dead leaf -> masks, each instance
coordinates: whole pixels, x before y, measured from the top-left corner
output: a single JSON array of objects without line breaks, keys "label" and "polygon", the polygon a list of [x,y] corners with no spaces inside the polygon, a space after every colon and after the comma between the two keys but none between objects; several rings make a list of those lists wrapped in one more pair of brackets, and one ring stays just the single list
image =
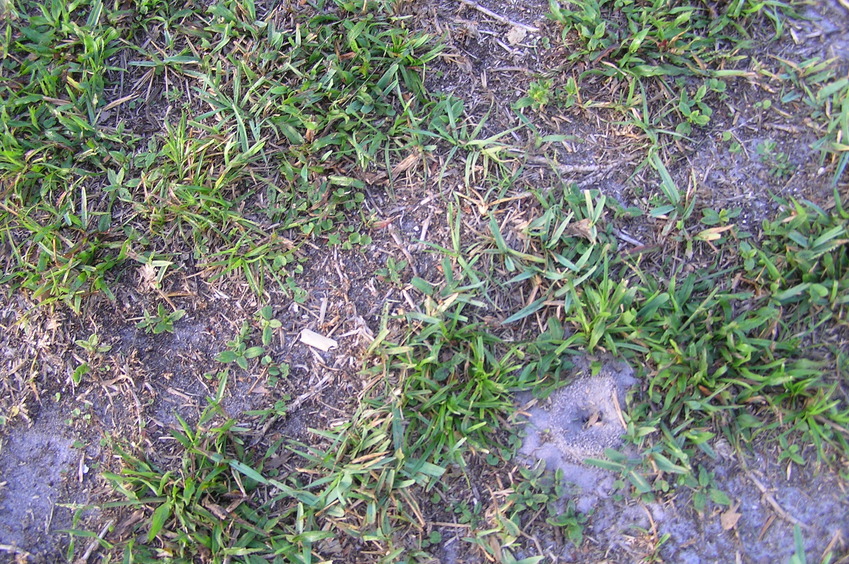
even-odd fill
[{"label": "dead leaf", "polygon": [[397,216],[393,216],[382,220],[375,221],[371,226],[375,229],[383,229],[390,225],[394,221],[399,217]]},{"label": "dead leaf", "polygon": [[229,513],[220,506],[210,501],[207,500],[203,502],[203,506],[216,516],[219,519],[223,521],[229,519]]},{"label": "dead leaf", "polygon": [[144,513],[142,510],[138,510],[127,517],[119,524],[114,529],[111,536],[112,539],[123,540],[128,536],[132,528],[138,523],[144,520]]},{"label": "dead leaf", "polygon": [[572,236],[585,238],[594,243],[595,241],[595,236],[592,223],[589,217],[568,225],[566,232]]},{"label": "dead leaf", "polygon": [[710,228],[702,231],[694,237],[694,239],[703,241],[708,242],[714,241],[720,238],[722,233],[734,228],[733,224],[724,226],[712,228]]},{"label": "dead leaf", "polygon": [[333,348],[335,348],[338,344],[336,340],[324,336],[305,328],[301,333],[300,340],[303,343],[326,352]]},{"label": "dead leaf", "polygon": [[741,504],[738,502],[721,514],[720,519],[722,528],[727,531],[734,529],[737,525],[738,522],[742,515],[737,511]]},{"label": "dead leaf", "polygon": [[416,166],[419,161],[421,157],[418,152],[414,152],[409,155],[402,160],[393,167],[392,172],[392,179],[397,178],[399,175]]},{"label": "dead leaf", "polygon": [[519,27],[512,27],[510,31],[506,35],[509,45],[516,45],[522,41],[523,41],[527,34],[527,30]]},{"label": "dead leaf", "polygon": [[157,268],[151,264],[147,263],[137,269],[139,276],[139,290],[143,292],[148,292],[158,290],[157,272]]},{"label": "dead leaf", "polygon": [[240,497],[231,502],[226,508],[225,510],[228,515],[232,513],[236,508],[244,502],[247,498],[240,496]]}]

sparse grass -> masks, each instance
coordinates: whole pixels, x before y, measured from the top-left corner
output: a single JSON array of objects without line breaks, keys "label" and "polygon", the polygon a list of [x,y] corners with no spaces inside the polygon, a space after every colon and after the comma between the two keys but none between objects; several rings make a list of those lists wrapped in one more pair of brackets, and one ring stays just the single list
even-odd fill
[{"label": "sparse grass", "polygon": [[[756,237],[734,226],[740,209],[702,209],[674,181],[666,149],[710,124],[740,67],[755,21],[767,20],[777,38],[793,13],[792,3],[734,1],[714,15],[706,4],[575,2],[573,10],[551,0],[551,14],[586,71],[557,85],[555,73],[535,79],[514,108],[520,125],[482,138],[490,113],[474,121],[457,97],[434,98],[423,86],[423,72],[442,50],[439,44],[407,30],[394,2],[321,1],[259,13],[251,0],[180,6],[145,0],[126,12],[98,0],[1,3],[0,76],[0,232],[4,283],[44,303],[84,311],[93,293],[115,298],[112,289],[138,272],[144,290],[164,299],[153,312],[139,308],[138,327],[154,334],[172,331],[186,311],[171,305],[166,289],[169,274],[193,267],[211,283],[239,276],[262,304],[218,356],[218,392],[194,426],[180,419],[171,455],[142,456],[140,446],[112,445],[123,469],[105,476],[126,499],[107,508],[132,507],[143,515],[120,544],[99,543],[129,561],[181,560],[315,562],[344,557],[348,542],[386,561],[426,561],[442,540],[423,510],[424,499],[447,500],[471,482],[470,461],[495,468],[511,464],[520,438],[510,426],[517,391],[543,396],[568,382],[571,354],[611,354],[632,360],[644,382],[623,408],[628,438],[640,450],[637,458],[614,452],[591,463],[620,474],[622,487],[646,498],[688,488],[698,511],[730,502],[704,465],[720,436],[742,451],[763,437],[776,440],[785,463],[836,462],[849,456],[849,407],[845,399],[849,218],[837,189],[831,208],[785,200],[783,215],[763,224]],[[271,357],[272,340],[282,324],[264,300],[270,281],[299,303],[307,299],[299,283],[307,243],[351,250],[372,243],[361,208],[378,169],[393,179],[393,165],[413,156],[415,163],[444,148],[437,184],[462,160],[462,185],[446,199],[449,248],[434,248],[443,282],[406,276],[413,265],[388,256],[377,276],[419,300],[395,318],[387,315],[366,355],[374,361],[363,374],[370,382],[353,415],[330,429],[313,429],[309,444],[280,438],[263,453],[251,447],[251,431],[228,419],[220,407],[231,369],[283,380],[290,366]],[[537,135],[534,119],[551,109],[613,109],[644,136],[645,160],[660,180],[643,210],[622,210],[603,193],[566,184],[529,189],[526,221],[507,221],[523,159],[510,134],[531,131],[538,149],[563,137]],[[492,510],[451,501],[481,559],[515,561],[527,524],[552,527],[580,546],[587,517],[576,512],[561,477],[538,468],[522,468],[504,491],[491,494]],[[849,85],[826,61],[782,62],[780,104],[803,99],[821,134],[818,146],[840,180],[849,159]],[[72,384],[83,385],[109,348],[95,333],[78,341]],[[620,223],[640,215],[659,232],[658,247],[631,252],[621,245]],[[793,174],[788,156],[766,141],[757,153],[775,177]],[[592,81],[621,82],[616,99],[590,100]],[[481,232],[466,232],[462,209],[467,204],[484,219]],[[265,419],[287,414],[283,400],[255,413]],[[523,300],[513,311],[499,308],[506,293]],[[502,339],[504,330],[515,330],[518,340]]]},{"label": "sparse grass", "polygon": [[[543,199],[538,218],[528,224],[529,246],[520,252],[506,247],[496,235],[491,250],[502,255],[506,272],[520,271],[508,284],[522,283],[536,299],[504,320],[510,324],[532,316],[548,329],[533,347],[542,358],[528,365],[550,373],[560,356],[571,350],[602,351],[635,359],[638,365],[648,360],[645,400],[632,405],[628,432],[640,445],[663,443],[665,456],[649,448],[645,455],[660,468],[687,476],[699,451],[713,457],[709,442],[719,430],[733,444],[746,443],[771,430],[798,431],[828,459],[831,445],[840,458],[848,453],[845,432],[849,408],[836,394],[841,385],[840,377],[830,377],[824,367],[845,331],[845,273],[847,216],[838,197],[831,213],[810,205],[789,202],[786,215],[766,224],[760,246],[750,239],[737,240],[732,230],[705,229],[695,235],[695,252],[715,254],[705,271],[690,274],[670,261],[666,271],[646,270],[637,258],[615,255],[608,224],[578,219],[604,216],[588,191],[583,202],[567,192],[563,207],[546,207]],[[569,227],[584,221],[579,232]],[[568,258],[558,254],[562,248],[568,249]]]},{"label": "sparse grass", "polygon": [[[551,0],[549,18],[562,25],[561,41],[571,61],[584,61],[585,67],[577,79],[572,75],[561,87],[549,80],[535,82],[534,92],[519,101],[518,108],[529,106],[539,109],[555,98],[551,93],[560,90],[566,93],[562,109],[573,106],[578,92],[586,92],[585,83],[596,83],[600,80],[623,93],[616,99],[585,99],[582,107],[612,108],[622,119],[621,124],[636,127],[644,133],[649,157],[657,152],[681,152],[674,144],[689,140],[690,135],[708,127],[715,112],[724,109],[729,82],[751,74],[747,54],[760,42],[777,40],[785,33],[789,18],[797,17],[803,2],[791,1],[750,2],[742,0],[714,6],[659,2],[635,3],[588,0],[566,3]],[[787,105],[802,100],[815,124],[814,129],[819,138],[815,147],[821,151],[823,161],[829,159],[837,162],[833,183],[842,178],[849,160],[845,143],[849,116],[849,79],[839,74],[835,62],[814,58],[803,61],[792,61],[777,57],[780,68],[773,62],[754,61],[754,71],[772,81],[776,104]],[[770,172],[777,176],[790,175],[793,169],[786,163],[769,162]],[[774,31],[772,38],[755,37],[752,30],[762,29],[765,21]],[[773,100],[768,100],[765,109],[769,110]],[[787,116],[786,109],[778,115]]]},{"label": "sparse grass", "polygon": [[[407,150],[428,100],[421,86],[420,69],[439,53],[426,36],[415,36],[392,24],[375,8],[355,20],[345,17],[355,7],[340,1],[334,10],[305,9],[291,22],[281,8],[258,20],[253,3],[220,3],[205,11],[197,7],[174,10],[166,3],[146,2],[131,15],[113,11],[97,0],[69,4],[58,0],[46,3],[22,2],[17,6],[17,23],[5,22],[4,52],[3,141],[0,164],[4,195],[0,228],[7,249],[3,279],[47,303],[59,300],[79,312],[85,296],[98,290],[112,297],[108,281],[119,275],[127,257],[179,240],[189,244],[196,259],[214,276],[242,275],[256,294],[262,295],[268,278],[292,292],[299,269],[298,245],[302,235],[324,237],[338,232],[362,201],[365,182],[359,177],[369,166]],[[123,40],[143,31],[162,30],[166,42],[142,49]],[[151,86],[161,74],[170,86],[169,101],[151,96]],[[159,134],[147,136],[138,122],[157,122],[165,127]],[[347,244],[366,244],[368,237],[351,228]],[[138,82],[129,95],[123,84]]]}]

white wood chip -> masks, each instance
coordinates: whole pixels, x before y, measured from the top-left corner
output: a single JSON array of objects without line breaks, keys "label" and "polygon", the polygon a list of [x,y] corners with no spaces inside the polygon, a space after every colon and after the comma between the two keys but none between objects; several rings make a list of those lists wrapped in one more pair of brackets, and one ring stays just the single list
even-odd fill
[{"label": "white wood chip", "polygon": [[300,339],[301,342],[310,346],[326,352],[333,348],[337,347],[338,344],[336,340],[324,336],[308,329],[304,329],[301,334]]}]

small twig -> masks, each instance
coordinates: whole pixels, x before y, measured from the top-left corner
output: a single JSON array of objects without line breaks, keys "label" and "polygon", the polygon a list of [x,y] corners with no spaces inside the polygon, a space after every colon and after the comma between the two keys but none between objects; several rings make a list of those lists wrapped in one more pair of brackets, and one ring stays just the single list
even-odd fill
[{"label": "small twig", "polygon": [[821,562],[826,562],[829,554],[833,552],[835,545],[840,544],[842,548],[844,544],[843,542],[842,535],[840,529],[835,530],[831,540],[822,553]]},{"label": "small twig", "polygon": [[589,173],[598,171],[602,168],[597,165],[592,164],[588,165],[573,165],[561,164],[553,162],[549,159],[539,156],[529,156],[526,162],[537,165],[549,165],[556,169],[559,172],[564,174],[577,173]]},{"label": "small twig", "polygon": [[612,399],[614,407],[620,423],[622,426],[623,430],[627,430],[627,425],[624,419],[623,415],[619,401],[617,391],[614,389],[612,396]]},{"label": "small twig", "polygon": [[74,562],[77,564],[87,563],[95,549],[100,545],[99,540],[103,539],[108,531],[113,525],[115,522],[114,518],[105,524],[98,535],[97,539],[90,542],[86,550],[82,556]]},{"label": "small twig", "polygon": [[[291,403],[287,405],[286,414],[296,411],[305,401],[316,395],[321,391],[321,387],[326,383],[330,376],[329,372],[309,391],[302,394]],[[268,420],[262,428],[258,431],[249,447],[254,447],[259,444],[270,429],[281,417],[281,415],[275,415]]]},{"label": "small twig", "polygon": [[392,223],[388,227],[388,231],[393,240],[406,258],[414,276],[418,278],[419,274],[414,259],[407,249],[407,245],[401,239],[397,228]]},{"label": "small twig", "polygon": [[626,242],[638,247],[644,246],[644,244],[638,240],[632,237],[623,231],[616,229],[613,230],[614,235]]},{"label": "small twig", "polygon": [[523,67],[511,66],[507,66],[505,67],[500,67],[489,69],[489,72],[519,72],[527,74],[533,74],[531,70],[527,68]]},{"label": "small twig", "polygon": [[740,462],[748,478],[762,494],[762,500],[765,500],[781,518],[790,523],[798,526],[807,530],[812,528],[793,516],[783,509],[768,490],[754,475],[741,458]]},{"label": "small twig", "polygon": [[476,10],[500,22],[509,25],[523,29],[529,32],[535,33],[539,31],[538,28],[517,22],[516,22],[498,14],[470,0],[458,0],[463,4]]}]

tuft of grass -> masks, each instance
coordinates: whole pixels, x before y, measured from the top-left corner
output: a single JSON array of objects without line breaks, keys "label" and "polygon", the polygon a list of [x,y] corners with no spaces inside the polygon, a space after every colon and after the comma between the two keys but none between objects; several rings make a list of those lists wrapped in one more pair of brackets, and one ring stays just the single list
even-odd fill
[{"label": "tuft of grass", "polygon": [[[577,351],[601,352],[632,358],[645,372],[646,388],[633,399],[627,419],[629,437],[646,449],[644,455],[659,485],[669,473],[679,485],[688,484],[699,456],[716,456],[709,444],[720,433],[732,444],[744,446],[764,434],[781,433],[788,444],[801,440],[815,445],[817,458],[841,457],[849,453],[846,433],[849,409],[840,395],[841,380],[823,369],[833,360],[846,326],[847,216],[838,195],[831,213],[808,203],[788,202],[786,215],[763,225],[764,236],[759,245],[750,239],[738,239],[720,213],[705,214],[708,224],[725,223],[696,233],[688,253],[709,251],[715,257],[707,269],[694,273],[668,262],[648,271],[637,256],[617,254],[600,211],[604,201],[594,202],[592,193],[566,192],[556,207],[543,198],[536,217],[527,223],[525,249],[510,248],[500,235],[497,222],[489,222],[494,235],[489,251],[502,258],[504,270],[520,273],[506,282],[537,298],[505,318],[504,323],[534,322],[547,329],[524,348],[524,371],[544,386],[570,365],[562,356]],[[568,231],[578,222],[580,231]],[[695,228],[686,220],[685,230]],[[559,200],[557,191],[548,197]]]},{"label": "tuft of grass", "polygon": [[[269,278],[285,291],[296,293],[301,260],[297,250],[302,239],[348,234],[348,246],[369,244],[355,214],[364,197],[364,172],[405,152],[417,142],[421,116],[432,114],[430,97],[422,85],[423,68],[438,55],[442,46],[391,23],[382,6],[331,2],[297,11],[291,20],[281,6],[259,17],[254,3],[220,2],[203,9],[193,4],[179,10],[163,2],[145,1],[130,13],[98,0],[34,2],[20,1],[15,26],[5,20],[2,49],[3,96],[0,102],[0,183],[4,195],[0,215],[0,236],[5,247],[2,281],[47,303],[60,302],[79,312],[87,295],[101,291],[111,298],[110,284],[129,258],[181,241],[211,277],[241,275],[255,293],[262,296]],[[142,35],[153,38],[143,47],[124,39]],[[163,130],[152,134],[146,124],[153,122]]]},{"label": "tuft of grass", "polygon": [[133,135],[122,128],[99,127],[105,105],[107,76],[117,70],[111,62],[123,48],[119,40],[120,32],[109,20],[102,2],[72,3],[53,0],[39,3],[20,2],[15,23],[8,19],[3,21],[1,74],[3,81],[0,110],[0,191],[4,197],[0,210],[0,236],[7,251],[3,253],[3,282],[10,282],[47,301],[60,300],[79,311],[84,294],[101,290],[108,294],[107,273],[126,258],[126,242],[112,235],[101,193],[92,184],[108,168],[122,144],[132,143]]},{"label": "tuft of grass", "polygon": [[[575,7],[565,8],[558,0],[550,0],[550,18],[563,25],[562,40],[579,47],[569,58],[593,61],[597,66],[588,72],[612,76],[628,75],[639,78],[658,76],[712,76],[707,67],[725,67],[741,60],[738,50],[749,46],[751,39],[746,30],[747,24],[757,18],[767,18],[773,25],[775,40],[782,35],[786,19],[797,15],[792,2],[734,2],[714,7],[688,4],[675,5],[659,0],[646,3],[625,3],[606,0],[583,0],[573,3]],[[731,44],[737,48],[716,49],[717,43]]]},{"label": "tuft of grass", "polygon": [[259,562],[271,557],[293,562],[315,562],[312,546],[334,533],[320,530],[313,511],[304,511],[305,506],[311,508],[318,502],[316,496],[284,477],[280,480],[265,477],[242,437],[247,430],[239,428],[233,420],[203,428],[210,421],[204,416],[195,430],[180,418],[180,430],[171,432],[178,446],[175,466],[170,469],[140,458],[118,445],[112,445],[125,467],[119,472],[104,474],[116,490],[126,496],[126,501],[108,504],[104,507],[130,507],[144,511],[146,518],[134,524],[129,539],[120,547],[101,541],[105,549],[123,549],[125,559],[137,562],[154,562],[163,559],[193,560],[199,558],[216,561],[236,557],[246,562]]},{"label": "tuft of grass", "polygon": [[458,294],[450,294],[445,298],[456,305],[449,308],[431,298],[427,299],[423,313],[409,313],[409,321],[420,324],[419,328],[404,345],[392,349],[388,368],[399,381],[392,387],[401,395],[400,408],[408,421],[402,440],[408,453],[439,463],[446,461],[463,465],[462,453],[467,445],[475,452],[500,455],[504,446],[494,441],[493,435],[500,427],[500,419],[513,409],[513,393],[530,385],[517,378],[519,365],[514,352],[496,353],[498,342],[479,325],[463,322],[468,319],[462,309],[469,304]]}]

